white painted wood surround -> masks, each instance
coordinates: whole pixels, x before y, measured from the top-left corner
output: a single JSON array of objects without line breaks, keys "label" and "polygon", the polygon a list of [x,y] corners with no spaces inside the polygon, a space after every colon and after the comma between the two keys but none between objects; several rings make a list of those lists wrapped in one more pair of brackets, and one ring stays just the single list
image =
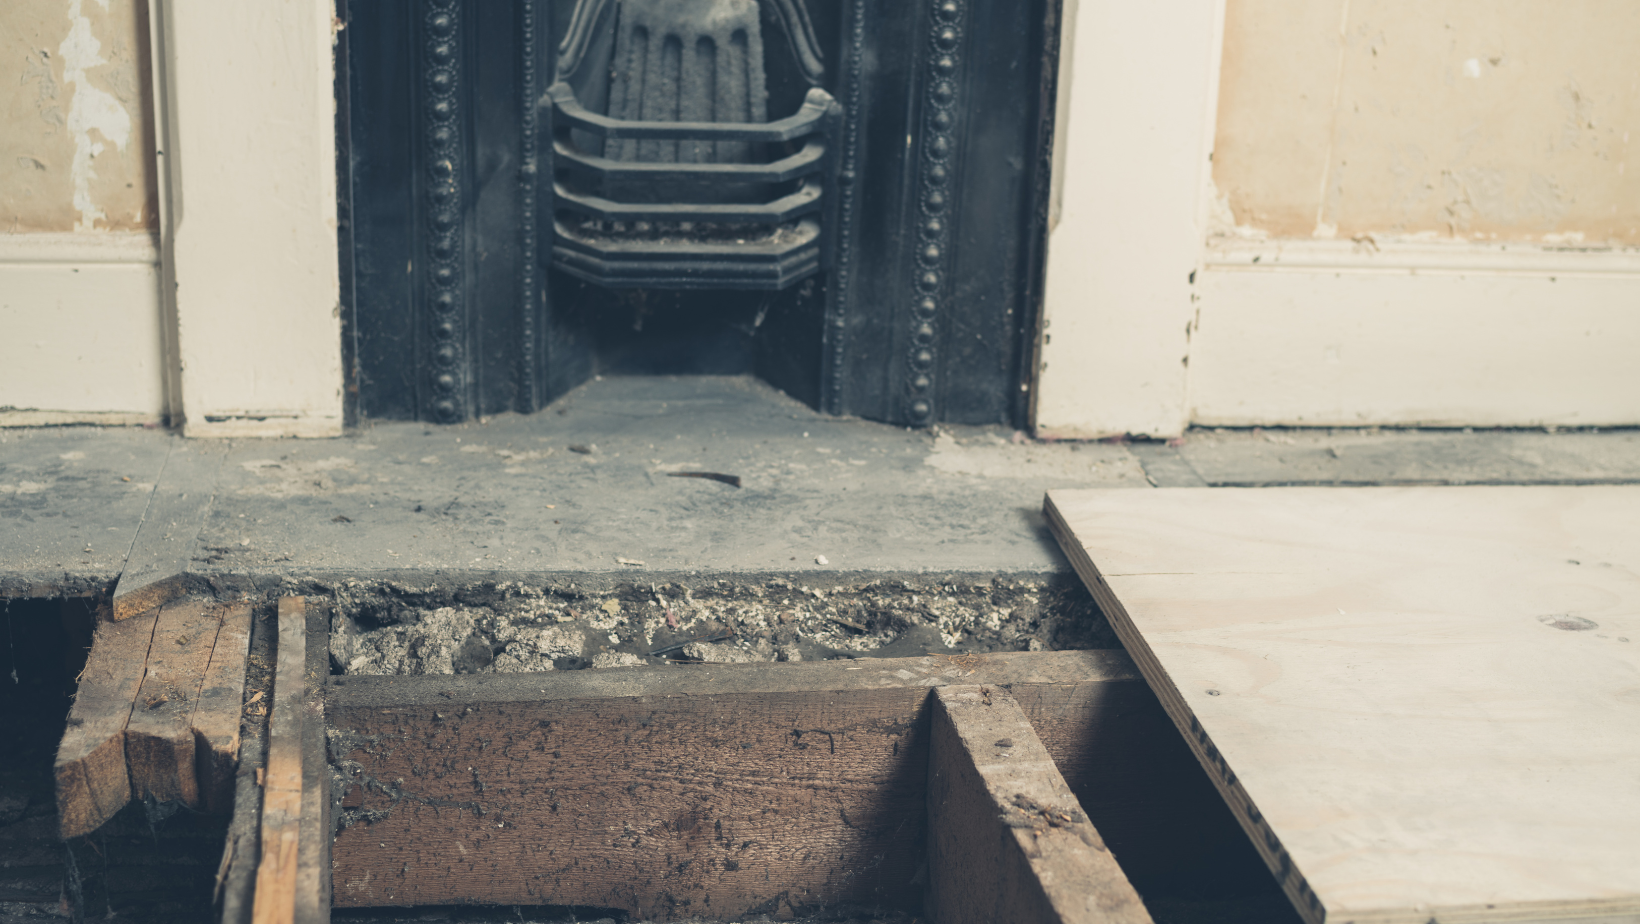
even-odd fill
[{"label": "white painted wood surround", "polygon": [[[188,436],[330,436],[342,432],[342,376],[336,206],[333,0],[270,0],[254,3],[150,0],[148,10],[155,158],[158,187],[159,232],[105,230],[84,221],[72,231],[0,234],[0,426],[179,422]],[[86,66],[102,63],[95,35],[81,39]],[[88,29],[74,4],[61,28]]]},{"label": "white painted wood surround", "polygon": [[165,251],[175,320],[184,434],[191,436],[330,436],[342,431],[342,376],[337,231],[334,72],[334,8],[331,0],[225,3],[164,0],[156,4],[156,53],[163,118],[161,170],[169,185]]}]

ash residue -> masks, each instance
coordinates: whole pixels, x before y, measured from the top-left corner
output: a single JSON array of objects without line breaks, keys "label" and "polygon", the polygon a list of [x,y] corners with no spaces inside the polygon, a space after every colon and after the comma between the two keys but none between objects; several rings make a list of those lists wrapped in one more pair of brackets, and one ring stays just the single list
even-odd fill
[{"label": "ash residue", "polygon": [[347,674],[417,674],[534,671],[661,664],[670,661],[796,661],[842,657],[915,656],[930,652],[980,652],[1120,647],[1082,584],[1071,575],[967,577],[816,581],[805,579],[684,578],[664,581],[514,581],[465,586],[409,588],[381,582],[351,582],[328,588],[335,601],[331,657],[333,672]]}]

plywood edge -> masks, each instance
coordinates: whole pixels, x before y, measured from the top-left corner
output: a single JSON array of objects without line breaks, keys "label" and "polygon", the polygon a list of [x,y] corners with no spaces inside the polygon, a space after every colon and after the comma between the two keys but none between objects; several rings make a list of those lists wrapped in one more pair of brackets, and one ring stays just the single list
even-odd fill
[{"label": "plywood edge", "polygon": [[[1171,719],[1297,909],[1312,924],[1324,919],[1331,924],[1426,924],[1433,919],[1445,924],[1588,924],[1640,921],[1640,895],[1609,895],[1537,901],[1500,901],[1495,903],[1459,905],[1435,903],[1359,909],[1327,907],[1316,894],[1226,758],[1193,713],[1118,596],[1097,567],[1087,546],[1074,534],[1073,519],[1086,531],[1098,510],[1099,491],[1050,491],[1043,506],[1049,526]],[[1450,492],[1591,490],[1587,489],[1521,488],[1470,488],[1438,489]],[[1332,489],[1305,488],[1318,499]],[[1136,516],[1130,507],[1124,515]],[[1251,489],[1240,493],[1255,496]]]},{"label": "plywood edge", "polygon": [[930,881],[924,912],[946,924],[979,923],[1005,918],[1023,924],[1152,924],[1138,895],[1078,803],[1020,707],[1002,691],[978,684],[941,687],[934,693],[928,791]]},{"label": "plywood edge", "polygon": [[1044,498],[1044,513],[1052,532],[1110,624],[1191,749],[1290,900],[1308,924],[1322,924],[1328,913],[1276,834],[1263,817],[1224,758],[1187,705],[1122,604],[1068,524],[1056,498],[1088,492],[1049,491]]}]

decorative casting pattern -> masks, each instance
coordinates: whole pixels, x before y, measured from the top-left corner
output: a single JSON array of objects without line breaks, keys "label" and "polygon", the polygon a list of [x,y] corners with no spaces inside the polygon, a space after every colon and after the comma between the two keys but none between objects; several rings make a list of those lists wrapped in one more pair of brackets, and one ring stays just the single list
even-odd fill
[{"label": "decorative casting pattern", "polygon": [[833,415],[844,413],[842,392],[845,375],[846,303],[852,266],[854,214],[856,209],[859,163],[859,125],[861,113],[861,74],[863,61],[865,0],[854,0],[849,20],[850,26],[839,87],[846,93],[840,167],[837,176],[837,226],[833,233],[833,276],[828,287],[826,321],[823,333],[825,355],[829,357],[829,368],[823,369],[827,379],[823,392],[824,411]]},{"label": "decorative casting pattern", "polygon": [[917,233],[914,289],[906,387],[906,421],[923,427],[933,421],[936,322],[945,285],[948,262],[949,188],[954,166],[958,55],[962,38],[963,4],[957,0],[933,0],[927,72],[924,82],[926,93],[919,190],[920,204]]},{"label": "decorative casting pattern", "polygon": [[432,414],[438,421],[453,422],[464,417],[463,235],[461,217],[461,133],[458,98],[459,0],[424,0],[425,95],[422,114],[427,176],[426,228],[427,266],[425,277],[431,334],[429,371]]},{"label": "decorative casting pattern", "polygon": [[527,412],[536,410],[539,397],[536,374],[536,317],[541,285],[537,253],[537,185],[539,173],[538,120],[539,90],[537,76],[536,0],[520,0],[520,55],[521,157],[519,173],[520,229],[519,330],[521,339],[519,357],[519,393],[522,397],[518,410]]}]

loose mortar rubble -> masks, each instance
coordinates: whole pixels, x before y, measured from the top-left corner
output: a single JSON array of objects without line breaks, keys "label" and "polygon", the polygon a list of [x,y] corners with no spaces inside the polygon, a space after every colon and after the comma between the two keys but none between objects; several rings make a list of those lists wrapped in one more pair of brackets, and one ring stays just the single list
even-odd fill
[{"label": "loose mortar rubble", "polygon": [[335,604],[330,654],[333,673],[356,675],[510,672],[655,665],[678,661],[791,661],[849,657],[893,657],[952,652],[972,653],[1121,647],[1082,584],[1068,575],[920,576],[818,582],[811,577],[758,579],[685,577],[669,580],[510,581],[455,587],[410,587],[384,582],[353,581],[327,587]]}]

